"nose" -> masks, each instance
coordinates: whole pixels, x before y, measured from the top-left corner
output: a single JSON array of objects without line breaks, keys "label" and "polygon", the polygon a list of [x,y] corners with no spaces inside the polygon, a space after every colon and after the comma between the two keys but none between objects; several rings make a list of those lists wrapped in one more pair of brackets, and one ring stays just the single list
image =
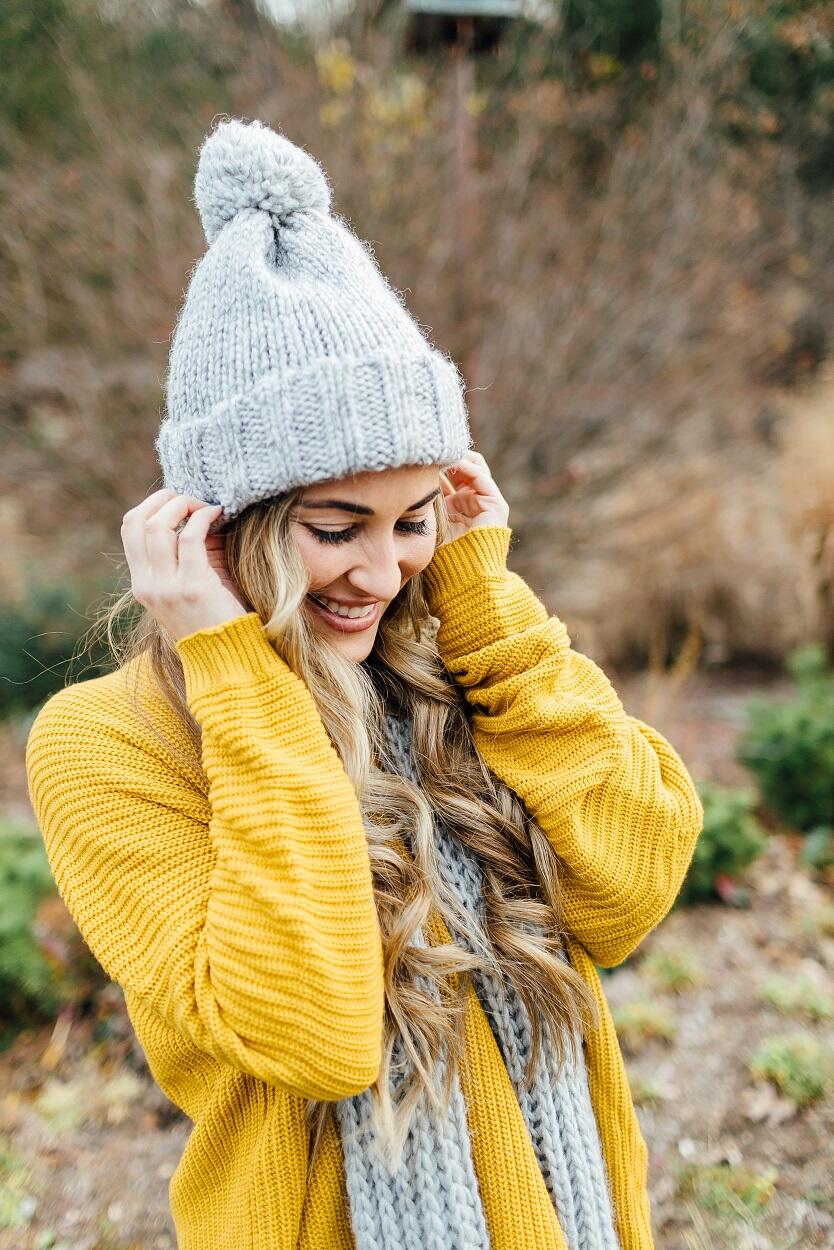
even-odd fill
[{"label": "nose", "polygon": [[348,574],[348,581],[355,592],[368,598],[387,602],[394,598],[407,578],[401,564],[401,557],[395,538],[383,540],[369,548],[363,560],[352,568]]}]

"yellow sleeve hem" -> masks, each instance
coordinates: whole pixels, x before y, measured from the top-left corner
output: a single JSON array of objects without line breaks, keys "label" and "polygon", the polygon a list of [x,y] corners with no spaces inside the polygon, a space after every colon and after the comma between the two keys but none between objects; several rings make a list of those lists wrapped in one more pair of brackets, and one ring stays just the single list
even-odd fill
[{"label": "yellow sleeve hem", "polygon": [[457,678],[457,660],[547,621],[549,614],[544,605],[521,577],[508,569],[506,564],[512,530],[502,526],[483,526],[469,531],[439,549],[425,572],[429,611],[441,620],[436,643],[443,660]]},{"label": "yellow sleeve hem", "polygon": [[508,526],[480,526],[472,529],[438,548],[423,575],[432,600],[439,601],[459,593],[483,578],[506,576],[506,567],[512,531]]},{"label": "yellow sleeve hem", "polygon": [[246,684],[275,675],[276,670],[288,668],[266,637],[263,624],[257,613],[251,612],[188,635],[177,641],[176,648],[183,666],[187,696],[190,702],[206,691],[222,686]]}]

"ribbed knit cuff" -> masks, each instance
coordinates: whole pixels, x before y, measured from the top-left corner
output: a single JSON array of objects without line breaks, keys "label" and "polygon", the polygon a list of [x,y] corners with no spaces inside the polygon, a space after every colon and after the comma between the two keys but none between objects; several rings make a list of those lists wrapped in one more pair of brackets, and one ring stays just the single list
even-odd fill
[{"label": "ribbed knit cuff", "polygon": [[429,610],[441,620],[436,643],[445,663],[454,664],[456,658],[484,648],[499,640],[512,637],[549,619],[547,610],[523,579],[505,566],[512,530],[503,526],[483,526],[471,530],[438,549],[425,572]]},{"label": "ribbed knit cuff", "polygon": [[438,549],[423,574],[428,594],[433,604],[441,602],[448,596],[462,593],[475,583],[488,578],[501,578],[507,576],[507,561],[512,530],[508,527],[494,525],[473,528]]},{"label": "ribbed knit cuff", "polygon": [[262,621],[256,612],[251,612],[183,637],[175,643],[183,665],[187,697],[190,702],[204,692],[224,686],[249,683],[275,674],[276,666],[283,667],[283,662],[266,637]]}]

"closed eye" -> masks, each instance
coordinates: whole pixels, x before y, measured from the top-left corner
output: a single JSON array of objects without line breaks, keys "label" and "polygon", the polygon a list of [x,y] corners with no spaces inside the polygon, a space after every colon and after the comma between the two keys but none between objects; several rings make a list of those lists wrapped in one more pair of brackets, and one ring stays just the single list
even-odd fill
[{"label": "closed eye", "polygon": [[[358,527],[350,526],[345,529],[336,531],[322,530],[308,524],[305,527],[322,543],[340,543],[352,540],[355,536]],[[424,535],[429,533],[427,518],[417,522],[398,522],[394,527],[402,532],[410,534]]]}]

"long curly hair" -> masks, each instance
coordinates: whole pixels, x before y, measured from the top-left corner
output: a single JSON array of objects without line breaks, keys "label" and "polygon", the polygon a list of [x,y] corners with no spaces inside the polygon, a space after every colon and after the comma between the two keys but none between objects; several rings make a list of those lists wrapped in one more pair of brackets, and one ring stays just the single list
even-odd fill
[{"label": "long curly hair", "polygon": [[[417,1103],[423,1095],[444,1115],[463,1054],[466,999],[473,970],[482,969],[513,985],[530,1014],[533,1046],[525,1077],[529,1085],[546,1029],[560,1066],[586,1029],[598,1025],[598,1008],[586,982],[561,955],[563,929],[559,855],[515,793],[488,769],[474,745],[463,697],[443,665],[435,640],[437,621],[430,615],[422,574],[413,575],[383,615],[370,657],[360,663],[350,661],[313,629],[302,609],[310,576],[294,540],[291,521],[301,488],[250,506],[225,527],[228,571],[249,606],[258,613],[275,651],[305,682],[359,800],[365,828],[384,955],[385,1005],[381,1070],[372,1092],[375,1130],[388,1161],[399,1159]],[[144,654],[150,662],[156,682],[185,729],[190,751],[187,763],[200,774],[200,728],[188,706],[182,667],[174,642],[128,590],[107,607],[98,623],[120,668]],[[447,830],[477,857],[483,880],[483,917],[462,906],[439,872],[432,832],[436,812]],[[384,714],[393,709],[410,717],[419,786],[385,766]],[[415,938],[436,908],[451,933],[465,934],[467,945],[416,943]],[[332,1102],[308,1100],[305,1109],[310,1135],[309,1168],[323,1137]],[[440,496],[434,503],[439,542],[448,534],[445,506]]]}]

